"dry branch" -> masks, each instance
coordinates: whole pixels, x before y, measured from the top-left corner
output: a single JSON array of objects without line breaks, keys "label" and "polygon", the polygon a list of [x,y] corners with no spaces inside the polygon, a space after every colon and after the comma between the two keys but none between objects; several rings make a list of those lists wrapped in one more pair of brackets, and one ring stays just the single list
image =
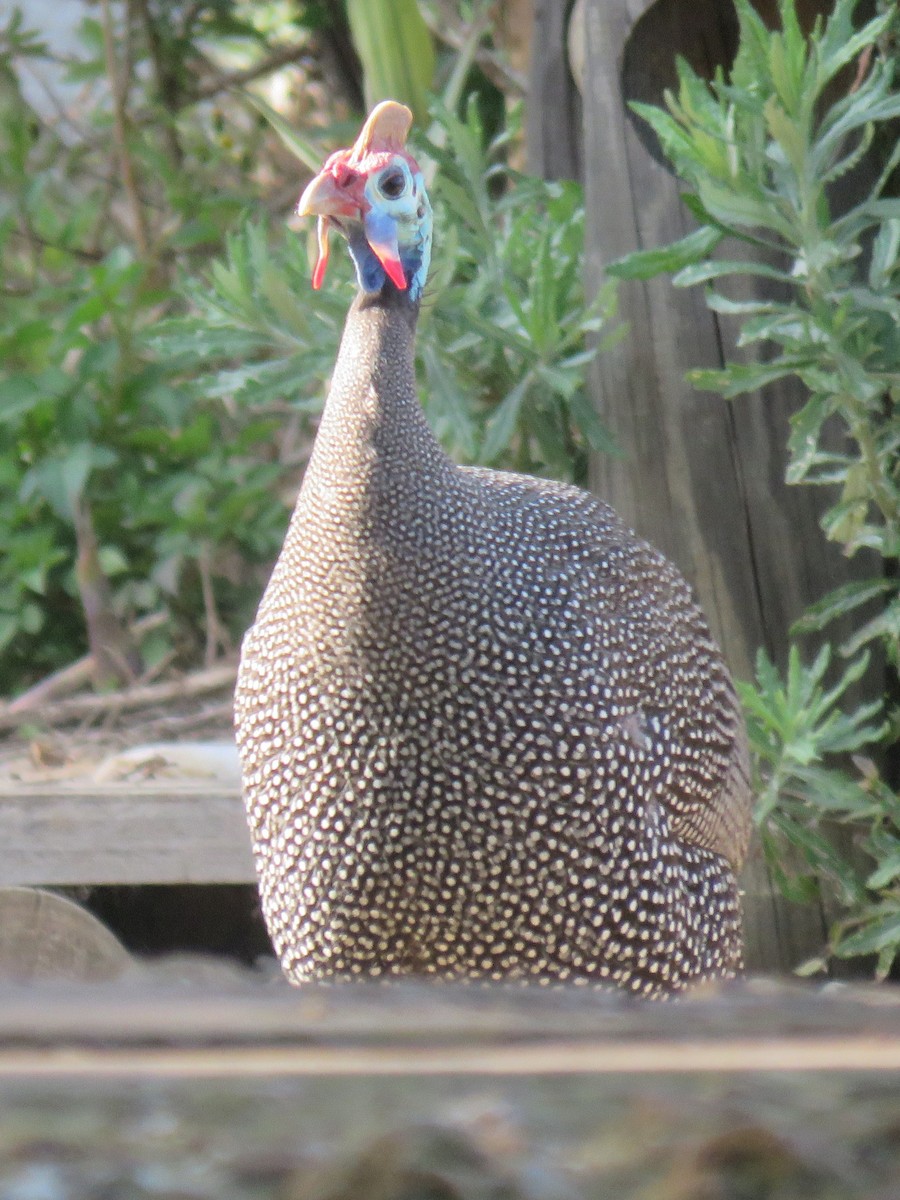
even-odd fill
[{"label": "dry branch", "polygon": [[[475,61],[487,79],[503,93],[513,96],[526,96],[528,89],[528,81],[526,76],[512,67],[502,56],[482,43],[475,51]],[[423,16],[433,37],[455,51],[463,50],[468,40],[470,29],[460,24],[454,6],[442,2],[434,12],[426,6],[423,10]]]},{"label": "dry branch", "polygon": [[108,693],[78,696],[51,703],[38,704],[28,708],[18,707],[13,712],[10,705],[0,706],[0,731],[15,729],[27,721],[55,726],[120,712],[130,711],[193,698],[234,686],[236,675],[236,663],[232,660],[176,679],[154,684],[140,685]]},{"label": "dry branch", "polygon": [[[91,681],[97,664],[94,654],[90,653],[44,678],[5,706],[0,711],[9,715],[31,711],[62,695],[70,694]],[[139,641],[143,637],[163,625],[168,618],[166,613],[158,612],[139,619],[129,629],[130,636]]]},{"label": "dry branch", "polygon": [[190,95],[191,102],[208,99],[227,89],[242,86],[293,62],[309,52],[308,42],[300,42],[280,47],[252,66],[217,75],[212,79],[199,85]]},{"label": "dry branch", "polygon": [[134,227],[133,233],[140,253],[145,258],[149,256],[150,241],[145,213],[138,191],[131,154],[128,143],[128,116],[126,110],[127,82],[117,62],[115,35],[109,0],[101,0],[101,23],[107,74],[112,94],[114,113],[114,137],[123,183],[130,205]]}]

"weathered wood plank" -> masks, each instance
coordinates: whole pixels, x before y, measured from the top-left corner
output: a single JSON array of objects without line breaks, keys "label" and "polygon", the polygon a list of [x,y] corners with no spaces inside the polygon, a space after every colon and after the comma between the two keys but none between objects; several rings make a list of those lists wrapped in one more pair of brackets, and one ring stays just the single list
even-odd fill
[{"label": "weathered wood plank", "polygon": [[503,1075],[811,1071],[900,1071],[900,994],[887,989],[851,988],[830,994],[817,988],[753,982],[700,992],[674,1005],[636,1004],[616,995],[580,988],[559,989],[416,984],[355,984],[293,988],[283,983],[251,983],[226,990],[159,986],[151,971],[135,970],[130,980],[91,986],[0,988],[0,1074],[112,1074],[131,1069],[146,1074],[254,1075],[437,1074]]},{"label": "weathered wood plank", "polygon": [[581,179],[582,140],[581,135],[581,98],[573,80],[567,58],[567,5],[556,0],[535,0],[533,40],[526,111],[527,158],[529,171],[548,179]]},{"label": "weathered wood plank", "polygon": [[559,1041],[533,1046],[406,1047],[401,1049],[291,1046],[174,1048],[141,1046],[123,1050],[104,1046],[44,1047],[37,1050],[0,1047],[0,1077],[54,1078],[77,1077],[181,1078],[316,1077],[418,1077],[451,1076],[483,1077],[684,1075],[835,1072],[896,1073],[900,1070],[900,1041],[855,1037],[835,1039],[776,1038],[757,1041],[740,1039],[717,1044],[621,1041],[616,1043]]},{"label": "weathered wood plank", "polygon": [[422,1195],[582,1198],[608,1196],[836,1196],[851,1200],[895,1197],[899,1166],[896,1075],[885,1068],[900,1046],[900,1002],[889,990],[849,989],[828,995],[814,988],[745,985],[667,1005],[640,1004],[596,992],[366,985],[299,989],[260,984],[230,992],[160,990],[150,974],[131,986],[0,991],[0,1184],[2,1196],[175,1196],[315,1200]]},{"label": "weathered wood plank", "polygon": [[0,886],[33,885],[236,883],[256,882],[249,837],[239,788],[229,785],[174,780],[165,782],[93,784],[33,784],[0,782]]},{"label": "weathered wood plank", "polygon": [[826,1197],[847,1200],[895,1200],[900,1157],[896,1136],[896,1098],[885,1075],[875,1079],[849,1074],[811,1082],[808,1076],[723,1078],[674,1076],[477,1078],[453,1077],[230,1078],[225,1087],[220,1080],[59,1079],[17,1080],[0,1089],[0,1191],[6,1197],[191,1197],[195,1200],[247,1197],[256,1200],[398,1200],[415,1196],[524,1200],[592,1200],[605,1196],[695,1200],[699,1197]]}]

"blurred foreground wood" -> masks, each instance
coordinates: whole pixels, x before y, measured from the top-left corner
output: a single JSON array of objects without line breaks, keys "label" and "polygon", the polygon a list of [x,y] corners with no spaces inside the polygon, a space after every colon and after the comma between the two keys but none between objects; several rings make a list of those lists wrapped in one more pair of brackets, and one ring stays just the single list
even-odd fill
[{"label": "blurred foreground wood", "polygon": [[299,989],[237,976],[207,985],[176,983],[177,965],[134,968],[114,984],[0,989],[0,1193],[5,1197],[237,1197],[264,1200],[411,1200],[568,1200],[612,1196],[642,1200],[815,1197],[896,1200],[900,1166],[900,996],[892,989],[788,986],[760,981],[707,991],[676,1004],[646,1005],[586,990],[354,985]]},{"label": "blurred foreground wood", "polygon": [[[260,983],[236,971],[226,987],[178,987],[163,973],[136,964],[113,984],[0,988],[0,1073],[44,1076],[136,1074],[167,1076],[420,1075],[631,1075],[651,1073],[826,1071],[896,1072],[900,1082],[900,990],[889,987],[809,987],[756,981],[709,987],[673,1004],[646,1004],[589,988],[495,987],[415,983],[291,987],[279,980]],[[189,959],[177,969],[190,981]]]}]

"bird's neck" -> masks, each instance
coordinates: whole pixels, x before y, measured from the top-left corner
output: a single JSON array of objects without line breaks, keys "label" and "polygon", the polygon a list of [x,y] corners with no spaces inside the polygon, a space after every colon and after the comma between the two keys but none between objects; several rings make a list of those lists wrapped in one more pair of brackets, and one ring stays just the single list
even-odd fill
[{"label": "bird's neck", "polygon": [[393,504],[410,506],[411,496],[431,487],[440,487],[447,472],[454,470],[431,431],[418,400],[414,364],[414,344],[418,305],[388,284],[379,295],[359,294],[349,311],[327,401],[301,492],[299,506],[308,513],[325,508],[343,512],[349,522],[360,518],[361,511]]}]

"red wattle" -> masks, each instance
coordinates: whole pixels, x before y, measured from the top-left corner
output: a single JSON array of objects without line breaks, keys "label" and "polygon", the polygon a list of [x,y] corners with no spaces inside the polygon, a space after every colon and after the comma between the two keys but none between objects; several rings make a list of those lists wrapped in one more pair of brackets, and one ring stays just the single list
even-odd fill
[{"label": "red wattle", "polygon": [[406,280],[402,265],[399,259],[378,256],[387,274],[391,280],[399,290],[405,290],[407,286]]},{"label": "red wattle", "polygon": [[319,290],[323,282],[329,257],[329,223],[327,217],[320,216],[317,223],[318,258],[314,268],[312,279],[312,286],[314,290]]}]

